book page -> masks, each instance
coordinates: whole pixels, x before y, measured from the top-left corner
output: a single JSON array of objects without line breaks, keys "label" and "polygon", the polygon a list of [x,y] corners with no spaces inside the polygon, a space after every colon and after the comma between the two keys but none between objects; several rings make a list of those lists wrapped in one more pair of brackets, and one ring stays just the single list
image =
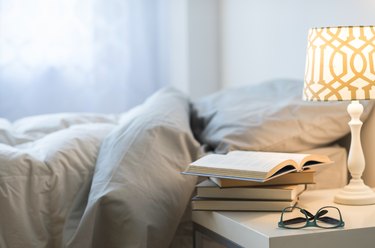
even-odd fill
[{"label": "book page", "polygon": [[254,160],[252,158],[256,158],[264,163],[269,162],[269,164],[264,165],[266,169],[270,170],[277,165],[284,162],[285,161],[289,160],[293,160],[297,169],[300,169],[302,162],[306,157],[310,155],[311,154],[289,153],[270,152],[248,151],[232,151],[227,154],[227,156],[242,157],[242,159]]},{"label": "book page", "polygon": [[[202,166],[212,168],[237,170],[258,172],[262,172],[266,173],[273,169],[274,167],[287,160],[291,158],[289,154],[272,153],[254,152],[250,152],[234,151],[236,152],[231,152],[227,155],[223,155],[215,154],[208,155],[192,163],[192,165],[198,166]],[[299,158],[304,156],[294,156],[300,160],[302,160]]]}]

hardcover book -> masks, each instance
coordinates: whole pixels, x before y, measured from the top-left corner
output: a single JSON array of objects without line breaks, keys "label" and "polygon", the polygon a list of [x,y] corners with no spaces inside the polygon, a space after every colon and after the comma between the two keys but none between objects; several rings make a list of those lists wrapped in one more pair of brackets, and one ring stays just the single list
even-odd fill
[{"label": "hardcover book", "polygon": [[242,199],[265,200],[284,200],[288,201],[296,199],[298,195],[302,193],[305,190],[306,186],[305,184],[296,185],[280,186],[256,187],[250,187],[228,188],[222,188],[218,187],[215,183],[208,179],[196,185],[197,191],[197,197],[202,198],[211,198],[234,199]]},{"label": "hardcover book", "polygon": [[183,173],[185,174],[198,175],[202,176],[237,179],[242,179],[263,182],[275,177],[288,173],[296,171],[302,171],[313,166],[333,163],[326,155],[310,154],[288,153],[260,152],[250,151],[232,151],[225,155],[217,154],[212,154],[205,156],[190,164]]},{"label": "hardcover book", "polygon": [[237,200],[213,199],[193,197],[192,202],[192,209],[195,210],[220,211],[281,211],[287,207],[292,207],[296,205],[297,199],[289,201],[277,201],[255,200]]},{"label": "hardcover book", "polygon": [[306,184],[315,184],[314,174],[315,176],[315,170],[311,169],[307,169],[300,172],[294,172],[285,174],[278,177],[273,178],[264,182],[251,181],[247,180],[240,180],[224,178],[210,177],[211,182],[212,181],[220,187],[249,187],[247,186],[256,187],[270,186],[279,185],[283,185]]}]

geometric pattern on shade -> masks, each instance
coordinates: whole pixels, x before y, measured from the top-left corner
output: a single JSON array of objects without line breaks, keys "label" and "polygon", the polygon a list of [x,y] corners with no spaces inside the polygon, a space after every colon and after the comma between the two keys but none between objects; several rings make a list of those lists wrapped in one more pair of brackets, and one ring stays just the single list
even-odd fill
[{"label": "geometric pattern on shade", "polygon": [[342,27],[333,27],[313,28],[309,30],[303,95],[303,100],[318,101],[351,100],[375,99],[375,26],[344,26]]}]

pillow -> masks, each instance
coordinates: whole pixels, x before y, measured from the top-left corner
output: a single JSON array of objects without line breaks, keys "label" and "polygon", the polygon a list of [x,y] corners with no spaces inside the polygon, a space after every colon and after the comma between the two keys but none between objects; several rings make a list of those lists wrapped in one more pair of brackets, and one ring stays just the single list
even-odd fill
[{"label": "pillow", "polygon": [[[233,149],[290,152],[296,152],[310,149],[326,145],[342,137],[350,131],[348,124],[350,117],[346,110],[348,102],[308,102],[302,100],[302,91],[303,83],[295,80],[274,80],[257,85],[253,85],[232,89],[228,89],[205,97],[193,102],[193,118],[194,130],[199,140],[217,153],[226,153]],[[363,103],[366,108],[361,118],[364,122],[374,103],[368,101]]]},{"label": "pillow", "polygon": [[130,118],[123,116],[121,123],[103,142],[100,150],[87,205],[84,213],[78,207],[86,204],[77,204],[77,209],[72,211],[72,216],[78,216],[81,211],[82,217],[76,223],[73,217],[67,225],[65,241],[68,247],[168,247],[171,241],[196,184],[196,177],[180,175],[190,162],[196,159],[199,153],[199,144],[193,137],[189,124],[189,100],[179,92],[171,89],[164,89],[156,93],[141,106],[129,112]]}]

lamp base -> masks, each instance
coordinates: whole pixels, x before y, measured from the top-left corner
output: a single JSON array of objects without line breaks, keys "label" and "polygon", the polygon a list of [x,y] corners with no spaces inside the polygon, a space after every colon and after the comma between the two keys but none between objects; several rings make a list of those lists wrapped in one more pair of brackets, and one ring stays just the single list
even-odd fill
[{"label": "lamp base", "polygon": [[348,185],[347,185],[336,194],[334,198],[334,202],[339,204],[350,205],[368,205],[375,204],[375,192],[369,187],[365,185],[362,179],[351,179]]}]

